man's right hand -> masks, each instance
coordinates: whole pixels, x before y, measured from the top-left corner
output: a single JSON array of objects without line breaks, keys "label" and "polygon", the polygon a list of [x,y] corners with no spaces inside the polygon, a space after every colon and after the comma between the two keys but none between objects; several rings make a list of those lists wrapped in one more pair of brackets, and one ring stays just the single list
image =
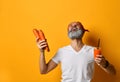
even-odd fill
[{"label": "man's right hand", "polygon": [[40,50],[40,52],[44,52],[45,48],[46,46],[47,48],[47,42],[44,40],[40,40],[38,37],[36,40],[37,45]]}]

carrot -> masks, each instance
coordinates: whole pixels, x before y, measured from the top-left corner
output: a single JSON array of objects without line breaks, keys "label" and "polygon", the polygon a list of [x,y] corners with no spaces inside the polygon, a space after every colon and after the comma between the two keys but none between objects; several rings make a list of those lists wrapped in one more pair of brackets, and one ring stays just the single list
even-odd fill
[{"label": "carrot", "polygon": [[[38,37],[40,42],[41,39],[42,40],[46,40],[44,34],[42,30],[33,29],[33,32],[37,39]],[[48,43],[46,48],[45,46],[45,48],[49,53],[50,50],[48,46]]]},{"label": "carrot", "polygon": [[36,38],[40,38],[39,33],[40,32],[36,29],[33,29],[33,32]]},{"label": "carrot", "polygon": [[44,34],[42,30],[38,30],[39,34],[41,40],[45,40],[45,38]]},{"label": "carrot", "polygon": [[[38,30],[39,34],[41,40],[46,40],[45,36],[42,30]],[[50,50],[48,45],[47,43],[47,47],[45,48],[49,53]]]}]

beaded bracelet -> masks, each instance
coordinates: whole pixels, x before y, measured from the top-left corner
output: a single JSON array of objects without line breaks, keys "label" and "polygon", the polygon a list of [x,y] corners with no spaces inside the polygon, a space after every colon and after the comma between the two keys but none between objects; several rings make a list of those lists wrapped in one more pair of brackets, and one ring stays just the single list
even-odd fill
[{"label": "beaded bracelet", "polygon": [[107,68],[109,65],[109,63],[106,59],[106,62],[104,68]]}]

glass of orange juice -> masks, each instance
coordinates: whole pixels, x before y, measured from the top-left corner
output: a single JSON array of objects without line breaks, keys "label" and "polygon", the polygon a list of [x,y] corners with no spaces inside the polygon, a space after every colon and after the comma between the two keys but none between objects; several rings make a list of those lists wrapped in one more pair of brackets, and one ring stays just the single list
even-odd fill
[{"label": "glass of orange juice", "polygon": [[95,59],[97,55],[101,55],[101,48],[94,48],[94,57]]}]

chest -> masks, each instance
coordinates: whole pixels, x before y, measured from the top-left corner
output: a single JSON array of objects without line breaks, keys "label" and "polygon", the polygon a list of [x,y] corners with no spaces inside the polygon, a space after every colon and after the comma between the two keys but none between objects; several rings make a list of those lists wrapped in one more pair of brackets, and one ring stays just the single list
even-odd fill
[{"label": "chest", "polygon": [[63,56],[61,60],[62,65],[71,67],[72,66],[76,67],[77,66],[83,66],[84,64],[84,66],[89,64],[93,62],[94,62],[93,54],[91,52],[87,52],[75,53],[71,51],[69,52],[66,54],[67,53],[63,54]]}]

